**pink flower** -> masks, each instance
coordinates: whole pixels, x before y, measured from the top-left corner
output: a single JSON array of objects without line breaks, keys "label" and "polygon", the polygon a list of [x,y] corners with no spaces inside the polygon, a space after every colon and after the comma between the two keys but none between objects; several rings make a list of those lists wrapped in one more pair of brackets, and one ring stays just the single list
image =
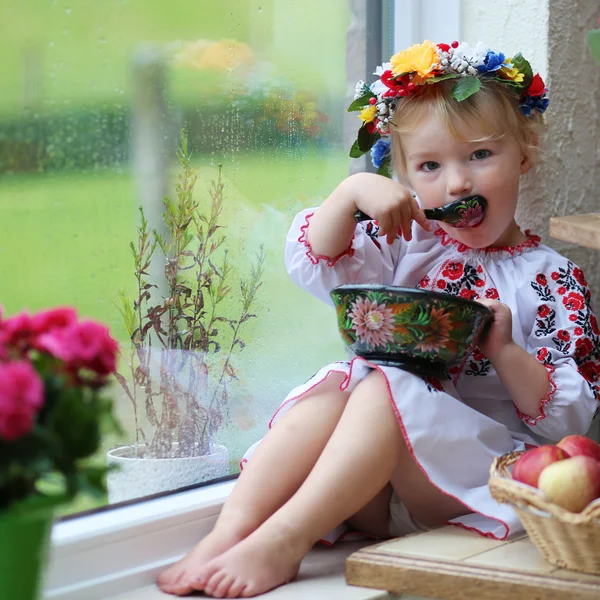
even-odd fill
[{"label": "pink flower", "polygon": [[31,321],[33,331],[37,335],[45,333],[53,329],[64,328],[74,324],[77,320],[77,314],[74,308],[68,307],[60,307],[58,308],[42,311],[32,316]]},{"label": "pink flower", "polygon": [[27,434],[32,430],[35,416],[44,403],[44,389],[42,381],[33,366],[28,361],[14,361],[0,364],[0,436],[8,441],[13,441]]},{"label": "pink flower", "polygon": [[40,350],[44,350],[67,363],[69,369],[75,371],[81,368],[87,368],[102,376],[108,375],[116,369],[116,357],[118,350],[118,343],[110,336],[107,328],[93,321],[83,321],[79,323],[76,322],[62,329],[55,329],[41,335],[37,341],[37,346]]},{"label": "pink flower", "polygon": [[30,347],[34,337],[31,317],[29,313],[23,311],[0,323],[0,345],[6,348],[11,348],[15,350],[24,352]]},{"label": "pink flower", "polygon": [[382,346],[393,339],[393,311],[384,304],[378,305],[376,300],[372,302],[367,298],[359,298],[353,304],[349,313],[349,317],[352,318],[352,323],[360,341],[373,347]]}]

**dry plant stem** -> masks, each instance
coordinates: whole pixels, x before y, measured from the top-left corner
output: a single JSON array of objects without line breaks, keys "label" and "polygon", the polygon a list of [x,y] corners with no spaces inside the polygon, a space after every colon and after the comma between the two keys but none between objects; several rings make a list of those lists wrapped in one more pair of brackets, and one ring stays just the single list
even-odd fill
[{"label": "dry plant stem", "polygon": [[[193,197],[197,176],[193,170],[185,136],[183,131],[178,156],[181,167],[176,184],[176,200],[165,197],[163,215],[168,233],[164,238],[154,229],[149,228],[142,209],[137,245],[131,244],[137,283],[137,299],[130,305],[123,293],[121,311],[131,338],[132,350],[130,365],[133,391],[122,376],[117,377],[133,403],[136,426],[136,443],[148,439],[139,423],[138,402],[144,397],[146,417],[152,430],[147,449],[148,457],[173,457],[174,443],[179,442],[179,455],[196,456],[210,452],[210,441],[228,416],[228,383],[238,378],[231,361],[236,345],[241,351],[245,346],[240,334],[242,325],[255,315],[249,312],[261,283],[264,259],[262,248],[247,280],[241,279],[242,312],[238,320],[226,317],[228,309],[224,302],[231,292],[229,280],[233,269],[229,262],[222,227],[219,223],[223,205],[225,186],[220,165],[217,178],[209,187],[210,211],[208,216],[202,213]],[[148,268],[157,245],[165,256],[166,297],[155,302],[152,292],[158,287],[148,281]],[[159,374],[154,378],[150,369],[154,345],[160,351]],[[220,359],[221,348],[226,342],[228,349],[221,360],[211,360],[210,356]],[[223,324],[232,328],[232,341],[223,329]],[[154,403],[154,397],[160,398],[159,412]]]}]

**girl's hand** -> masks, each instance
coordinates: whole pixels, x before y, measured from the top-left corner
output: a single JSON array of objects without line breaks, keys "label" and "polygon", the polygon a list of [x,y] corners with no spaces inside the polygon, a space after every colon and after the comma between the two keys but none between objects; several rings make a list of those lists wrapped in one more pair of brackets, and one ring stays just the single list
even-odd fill
[{"label": "girl's hand", "polygon": [[511,309],[505,304],[497,300],[487,299],[479,299],[478,302],[488,307],[494,314],[494,319],[489,328],[483,341],[479,343],[479,347],[488,359],[493,362],[497,359],[506,348],[511,346],[514,342],[512,336],[512,316]]},{"label": "girl's hand", "polygon": [[412,237],[411,228],[413,219],[428,231],[432,231],[432,226],[415,199],[407,188],[399,183],[386,177],[370,173],[361,173],[354,177],[354,201],[356,208],[367,214],[379,223],[379,236],[386,236],[387,244],[392,244],[395,240],[397,235],[402,235],[406,241],[410,241]]}]

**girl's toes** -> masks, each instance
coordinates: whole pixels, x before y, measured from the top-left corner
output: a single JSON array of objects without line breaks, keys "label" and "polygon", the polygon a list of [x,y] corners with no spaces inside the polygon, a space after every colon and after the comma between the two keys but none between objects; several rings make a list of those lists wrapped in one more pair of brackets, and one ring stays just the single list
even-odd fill
[{"label": "girl's toes", "polygon": [[225,575],[221,581],[215,588],[212,595],[217,598],[224,598],[228,597],[228,593],[232,583],[233,583],[234,579],[233,575]]},{"label": "girl's toes", "polygon": [[228,593],[226,597],[229,598],[236,598],[241,597],[245,587],[245,583],[239,579],[235,579],[231,585],[229,589]]},{"label": "girl's toes", "polygon": [[214,592],[226,576],[226,573],[223,571],[218,571],[212,575],[208,580],[204,586],[203,591],[207,594],[212,596]]},{"label": "girl's toes", "polygon": [[183,573],[183,569],[174,565],[174,566],[162,572],[159,576],[157,580],[157,584],[160,589],[166,592],[171,593],[175,588],[181,577]]}]

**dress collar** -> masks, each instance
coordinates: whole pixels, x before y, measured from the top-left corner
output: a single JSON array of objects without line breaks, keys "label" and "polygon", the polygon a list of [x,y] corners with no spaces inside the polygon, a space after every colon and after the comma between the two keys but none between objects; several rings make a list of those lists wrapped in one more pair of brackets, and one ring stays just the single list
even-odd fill
[{"label": "dress collar", "polygon": [[435,235],[440,237],[441,244],[445,246],[451,245],[455,247],[458,252],[462,253],[471,251],[474,252],[481,252],[487,255],[499,255],[504,252],[512,256],[519,255],[531,249],[537,248],[541,242],[541,238],[527,230],[524,233],[528,239],[515,246],[506,246],[490,247],[475,249],[450,237],[441,227],[435,231]]}]

